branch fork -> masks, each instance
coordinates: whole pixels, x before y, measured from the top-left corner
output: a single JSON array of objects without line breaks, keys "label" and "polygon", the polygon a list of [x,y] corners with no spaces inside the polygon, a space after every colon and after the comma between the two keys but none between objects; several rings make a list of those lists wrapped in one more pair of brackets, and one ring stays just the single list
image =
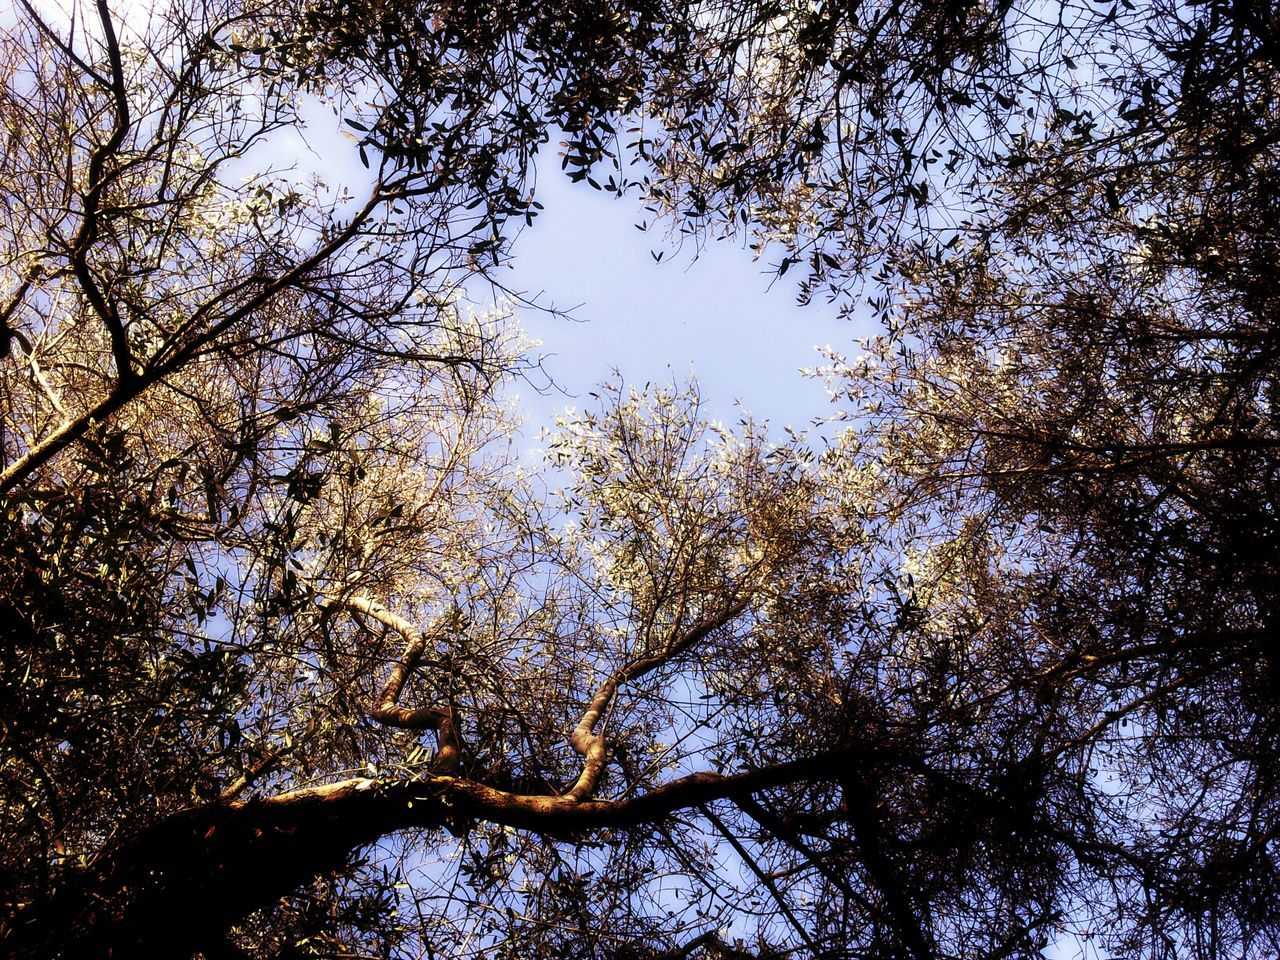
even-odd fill
[{"label": "branch fork", "polygon": [[460,767],[461,747],[455,712],[451,705],[443,704],[414,708],[403,706],[399,702],[405,682],[421,663],[427,644],[426,637],[413,623],[371,599],[357,596],[335,598],[321,598],[320,605],[329,608],[341,608],[368,616],[404,637],[406,645],[375,701],[368,712],[371,719],[388,726],[416,730],[433,730],[436,734],[438,751],[433,766],[435,773],[454,774]]},{"label": "branch fork", "polygon": [[607,745],[603,730],[596,731],[601,719],[610,707],[619,687],[652,671],[701,641],[712,631],[729,623],[748,608],[748,600],[738,600],[722,611],[707,616],[682,633],[676,635],[660,652],[634,660],[613,672],[597,690],[570,737],[570,744],[583,759],[582,770],[574,784],[562,797],[576,803],[592,799],[607,762]]}]

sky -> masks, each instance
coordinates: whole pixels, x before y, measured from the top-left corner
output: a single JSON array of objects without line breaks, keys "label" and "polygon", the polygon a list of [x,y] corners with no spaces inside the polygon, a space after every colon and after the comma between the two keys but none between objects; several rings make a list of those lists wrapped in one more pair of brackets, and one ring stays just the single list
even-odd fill
[{"label": "sky", "polygon": [[[840,318],[835,306],[818,296],[806,307],[796,303],[797,284],[790,278],[777,279],[768,259],[755,261],[744,240],[710,242],[699,252],[674,249],[664,229],[634,196],[620,198],[568,180],[561,169],[556,136],[537,154],[537,169],[529,181],[544,208],[515,240],[509,265],[496,276],[511,291],[557,312],[521,306],[516,312],[521,325],[541,343],[542,371],[513,388],[524,423],[518,444],[536,450],[538,433],[568,407],[582,410],[595,402],[589,393],[616,373],[624,385],[642,387],[648,382],[668,384],[697,377],[706,417],[732,425],[745,410],[758,421],[768,420],[775,437],[786,426],[802,427],[835,411],[821,382],[798,372],[822,364],[818,348],[829,344],[844,354],[855,354],[854,340],[875,332],[868,315]],[[339,135],[331,109],[315,103],[302,104],[303,131],[280,131],[269,149],[277,163],[301,183],[314,174],[333,184],[345,184],[359,197],[370,181],[352,143]],[[493,296],[487,285],[467,291],[477,310],[493,307]],[[641,222],[652,224],[646,233],[635,228]]]},{"label": "sky", "polygon": [[[801,427],[832,410],[821,382],[800,376],[799,368],[819,366],[817,347],[829,344],[844,352],[853,352],[851,341],[870,332],[869,322],[839,318],[834,306],[818,299],[803,308],[795,302],[796,286],[787,278],[774,281],[766,261],[753,261],[751,251],[731,240],[710,244],[695,258],[689,249],[673,252],[661,226],[642,233],[635,224],[652,221],[633,197],[618,198],[569,181],[560,171],[554,143],[540,153],[536,198],[546,208],[516,241],[512,268],[499,278],[512,288],[558,309],[572,308],[571,319],[526,308],[519,312],[524,327],[543,343],[544,366],[556,387],[540,392],[525,383],[517,390],[530,437],[567,406],[581,409],[592,402],[588,393],[616,371],[625,385],[682,382],[696,375],[708,417],[730,424],[739,418],[739,408],[772,425],[776,434],[783,425]],[[656,263],[652,252],[664,254]]]}]

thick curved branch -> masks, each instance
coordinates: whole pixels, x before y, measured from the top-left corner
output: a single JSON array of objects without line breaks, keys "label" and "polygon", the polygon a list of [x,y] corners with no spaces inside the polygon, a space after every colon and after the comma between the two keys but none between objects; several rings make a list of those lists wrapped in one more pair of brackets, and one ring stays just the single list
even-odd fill
[{"label": "thick curved branch", "polygon": [[698,807],[722,799],[731,799],[773,787],[831,777],[832,772],[849,759],[850,751],[834,751],[727,776],[707,771],[679,777],[638,796],[616,800],[574,800],[566,796],[527,795],[509,792],[465,778],[441,775],[422,780],[381,781],[370,778],[355,778],[319,787],[306,788],[271,797],[241,801],[233,809],[249,809],[258,806],[276,809],[304,809],[331,804],[339,807],[367,794],[379,799],[363,801],[382,811],[371,823],[380,834],[407,827],[437,827],[458,816],[554,836],[576,836],[587,830],[633,827],[662,820],[680,810]]},{"label": "thick curved branch", "polygon": [[414,624],[373,600],[362,597],[344,597],[336,599],[325,598],[320,602],[327,607],[340,607],[367,615],[402,636],[408,642],[368,713],[373,719],[385,725],[416,730],[432,730],[436,732],[438,750],[433,769],[443,773],[456,773],[460,762],[461,747],[454,710],[447,704],[416,708],[403,707],[399,702],[404,684],[420,663],[426,648],[426,639]]},{"label": "thick curved branch", "polygon": [[87,867],[66,873],[55,896],[0,915],[0,941],[15,960],[50,956],[188,958],[253,911],[280,898],[323,871],[339,868],[353,851],[397,830],[435,828],[477,819],[551,836],[578,837],[589,830],[632,827],[660,822],[680,810],[787,784],[825,778],[851,760],[848,753],[829,753],[728,776],[707,772],[688,775],[627,800],[603,801],[514,794],[451,775],[391,782],[363,777],[274,796],[208,804],[178,812],[104,851]]},{"label": "thick curved branch", "polygon": [[604,734],[595,730],[621,685],[639,678],[657,668],[704,639],[710,632],[729,623],[747,608],[748,602],[742,599],[719,613],[703,619],[673,641],[661,652],[635,660],[613,672],[598,689],[571,735],[570,742],[576,752],[584,758],[583,768],[574,785],[563,796],[571,801],[580,802],[593,796],[607,761],[607,747]]}]

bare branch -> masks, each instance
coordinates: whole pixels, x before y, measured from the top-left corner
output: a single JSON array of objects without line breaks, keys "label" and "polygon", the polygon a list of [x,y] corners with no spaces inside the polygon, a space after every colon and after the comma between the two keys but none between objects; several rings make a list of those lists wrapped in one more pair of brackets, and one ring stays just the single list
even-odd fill
[{"label": "bare branch", "polygon": [[596,728],[621,685],[639,678],[664,664],[702,640],[712,631],[729,623],[747,608],[748,602],[740,599],[722,612],[705,618],[671,643],[660,653],[638,659],[613,672],[598,689],[570,737],[570,742],[576,752],[584,758],[583,768],[574,786],[563,796],[574,801],[581,801],[592,797],[608,760],[604,732],[596,732]]},{"label": "bare branch", "polygon": [[819,956],[820,952],[805,928],[790,908],[772,876],[761,868],[756,859],[727,827],[720,818],[713,813],[708,806],[702,805],[700,811],[718,832],[730,845],[770,894],[786,919],[815,957]]},{"label": "bare branch", "polygon": [[109,88],[113,85],[109,80],[91,66],[77,54],[68,42],[63,40],[44,20],[29,0],[20,0],[21,5],[35,24],[38,30],[80,69],[103,87]]},{"label": "bare branch", "polygon": [[135,374],[123,319],[115,302],[104,294],[88,263],[88,251],[97,239],[99,227],[98,220],[103,196],[113,177],[114,171],[108,168],[108,162],[118,153],[128,133],[131,121],[120,50],[112,19],[105,0],[98,0],[97,7],[104,34],[106,48],[112,71],[110,84],[115,112],[115,121],[110,137],[92,151],[87,174],[87,189],[83,197],[82,221],[70,247],[69,258],[75,275],[91,305],[108,330],[118,378],[123,383],[131,381]]},{"label": "bare branch", "polygon": [[421,662],[426,646],[426,639],[414,624],[371,599],[360,597],[341,597],[336,599],[324,598],[320,603],[326,607],[340,607],[367,615],[405,638],[407,644],[368,714],[374,719],[389,726],[418,730],[432,730],[436,732],[438,748],[434,768],[443,773],[454,773],[459,767],[461,749],[454,709],[447,704],[416,708],[401,706],[399,701],[404,683]]}]

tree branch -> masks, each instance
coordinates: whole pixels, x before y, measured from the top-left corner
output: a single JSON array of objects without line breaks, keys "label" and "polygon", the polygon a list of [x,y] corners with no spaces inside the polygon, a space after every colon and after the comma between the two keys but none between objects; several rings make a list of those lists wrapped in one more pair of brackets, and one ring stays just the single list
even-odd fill
[{"label": "tree branch", "polygon": [[700,810],[716,830],[730,845],[770,894],[784,916],[815,958],[820,956],[820,952],[804,927],[790,908],[773,878],[760,867],[756,860],[738,839],[708,807],[704,806]]},{"label": "tree branch", "polygon": [[753,795],[745,794],[735,800],[738,807],[770,835],[779,839],[801,854],[807,863],[851,899],[855,900],[865,907],[869,906],[868,901],[856,892],[844,877],[837,871],[794,830],[779,816],[765,809]]},{"label": "tree branch", "polygon": [[20,0],[21,4],[28,15],[35,24],[38,30],[80,69],[103,87],[111,89],[111,82],[101,74],[94,69],[75,52],[69,42],[63,40],[44,20],[29,0]]},{"label": "tree branch", "polygon": [[593,796],[607,761],[606,741],[603,732],[596,733],[596,727],[622,684],[632,681],[650,672],[702,640],[712,631],[730,622],[748,607],[746,600],[736,602],[720,613],[706,618],[668,645],[662,652],[636,660],[613,672],[598,689],[570,737],[570,742],[576,752],[584,758],[583,768],[573,787],[563,795],[568,799],[579,802]]},{"label": "tree branch", "polygon": [[75,275],[92,307],[107,328],[119,380],[124,384],[135,376],[123,320],[115,303],[105,296],[88,264],[88,252],[98,236],[98,219],[103,196],[112,178],[112,172],[107,169],[107,163],[122,147],[130,125],[130,114],[120,49],[106,0],[98,0],[97,7],[111,70],[110,84],[115,112],[115,121],[110,138],[92,151],[87,172],[87,189],[83,197],[82,222],[70,246],[70,261]]},{"label": "tree branch", "polygon": [[[384,192],[384,185],[379,181],[362,208],[345,227],[305,258],[274,278],[249,277],[242,284],[260,283],[262,288],[245,302],[212,325],[209,330],[182,346],[171,341],[165,348],[173,351],[165,360],[162,353],[154,357],[142,372],[127,381],[121,379],[107,395],[81,414],[53,431],[0,473],[0,496],[6,495],[30,475],[78,440],[93,426],[105,422],[148,389],[178,371],[213,340],[313,269],[333,256],[355,236],[377,207],[400,196],[396,191]],[[184,326],[187,331],[198,325],[224,296],[210,301],[196,311]]]},{"label": "tree branch", "polygon": [[399,701],[404,683],[421,662],[426,646],[426,639],[414,624],[371,599],[360,597],[341,597],[336,599],[322,598],[321,605],[327,607],[339,607],[366,614],[404,637],[408,642],[369,713],[372,718],[389,726],[418,730],[430,729],[436,732],[438,751],[432,768],[442,773],[456,773],[460,763],[461,747],[455,712],[449,704],[415,708],[400,706]]},{"label": "tree branch", "polygon": [[343,865],[352,852],[396,830],[437,828],[468,820],[482,820],[554,837],[578,837],[591,830],[629,828],[658,822],[681,810],[790,783],[826,777],[850,759],[843,753],[829,753],[728,776],[707,772],[684,776],[631,799],[606,801],[512,794],[467,779],[445,776],[387,782],[371,778],[358,778],[269,797],[207,804],[175,813],[104,851],[85,868],[67,871],[53,897],[0,914],[0,941],[14,960],[31,960],[56,955],[96,958],[131,956],[186,958],[255,910],[286,896],[308,879]]}]

